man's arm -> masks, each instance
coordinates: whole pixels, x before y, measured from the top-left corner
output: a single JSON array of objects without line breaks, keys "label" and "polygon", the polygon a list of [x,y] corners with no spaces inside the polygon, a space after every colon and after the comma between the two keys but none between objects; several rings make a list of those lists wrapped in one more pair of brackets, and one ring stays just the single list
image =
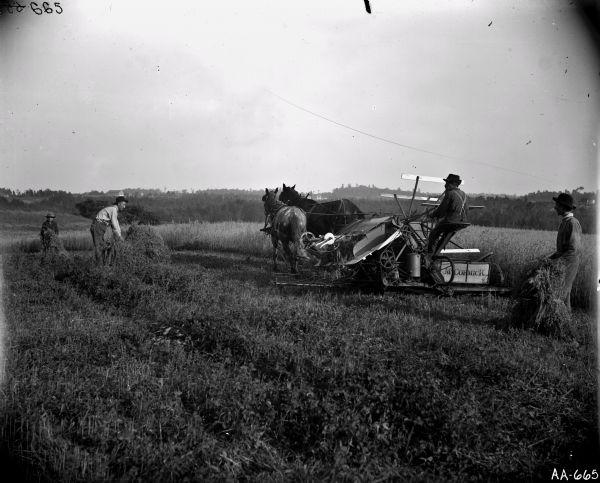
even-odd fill
[{"label": "man's arm", "polygon": [[113,230],[120,240],[122,237],[120,227],[118,220],[118,209],[113,209],[115,210],[110,210],[110,217]]},{"label": "man's arm", "polygon": [[448,192],[444,192],[442,200],[440,204],[430,215],[431,218],[441,218],[446,214],[448,207],[449,203],[449,199]]},{"label": "man's arm", "polygon": [[582,240],[582,231],[581,226],[578,220],[572,218],[569,224],[569,235],[566,241],[565,248],[565,252],[573,253],[581,250]]},{"label": "man's arm", "polygon": [[553,259],[557,259],[563,256],[568,250],[572,244],[573,236],[573,227],[571,223],[567,223],[563,222],[560,226],[558,231],[557,238],[557,244],[556,251],[548,258]]}]

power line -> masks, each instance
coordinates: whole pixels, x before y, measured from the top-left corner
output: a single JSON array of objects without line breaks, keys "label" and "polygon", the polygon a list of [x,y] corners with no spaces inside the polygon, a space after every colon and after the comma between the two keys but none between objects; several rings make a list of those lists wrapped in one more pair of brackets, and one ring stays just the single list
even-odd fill
[{"label": "power line", "polygon": [[405,144],[360,130],[343,123],[334,120],[305,108],[267,89],[268,92],[282,101],[300,110],[319,118],[339,126],[361,134],[384,142],[415,151],[464,162],[477,164],[488,167],[530,177],[544,181],[553,182],[553,180],[512,169],[483,162],[467,159],[427,150]]}]

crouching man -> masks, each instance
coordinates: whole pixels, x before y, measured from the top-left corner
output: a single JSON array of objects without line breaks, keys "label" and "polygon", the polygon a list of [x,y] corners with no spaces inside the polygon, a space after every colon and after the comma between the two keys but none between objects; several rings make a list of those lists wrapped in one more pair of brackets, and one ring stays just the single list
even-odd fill
[{"label": "crouching man", "polygon": [[128,201],[122,193],[118,195],[113,205],[103,208],[98,212],[93,221],[90,229],[94,248],[94,252],[96,264],[106,264],[111,262],[110,256],[114,249],[114,244],[116,240],[123,240],[120,227],[118,220],[118,212],[124,210]]}]

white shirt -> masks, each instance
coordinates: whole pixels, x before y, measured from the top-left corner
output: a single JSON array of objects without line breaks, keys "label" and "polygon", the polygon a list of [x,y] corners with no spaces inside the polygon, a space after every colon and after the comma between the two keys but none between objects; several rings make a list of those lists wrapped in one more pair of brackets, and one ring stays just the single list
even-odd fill
[{"label": "white shirt", "polygon": [[95,218],[101,221],[108,222],[111,224],[113,229],[117,236],[121,237],[121,233],[120,226],[118,220],[118,206],[114,205],[111,205],[100,210]]}]

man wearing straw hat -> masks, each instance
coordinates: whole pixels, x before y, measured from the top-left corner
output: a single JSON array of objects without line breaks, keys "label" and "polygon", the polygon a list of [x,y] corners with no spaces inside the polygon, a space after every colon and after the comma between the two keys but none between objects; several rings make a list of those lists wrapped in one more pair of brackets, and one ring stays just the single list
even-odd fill
[{"label": "man wearing straw hat", "polygon": [[456,230],[457,225],[466,223],[467,219],[466,214],[468,209],[466,203],[467,195],[458,187],[462,182],[459,175],[453,174],[449,174],[445,180],[445,191],[441,203],[429,216],[434,219],[438,219],[439,221],[429,234],[427,251],[430,255],[435,253],[438,248],[437,244],[441,242],[444,236],[448,233]]},{"label": "man wearing straw hat", "polygon": [[113,205],[106,207],[100,210],[93,221],[90,229],[94,246],[94,252],[97,265],[102,261],[103,265],[107,263],[108,250],[114,245],[115,239],[123,241],[120,226],[118,220],[118,212],[124,210],[128,201],[122,192],[120,192]]},{"label": "man wearing straw hat", "polygon": [[560,193],[557,197],[553,197],[555,204],[554,209],[561,219],[557,234],[556,251],[549,258],[553,260],[560,260],[564,262],[565,266],[565,277],[563,285],[562,297],[567,308],[571,309],[571,291],[580,263],[582,243],[582,230],[579,221],[574,217],[573,212],[576,208],[571,195],[567,193]]},{"label": "man wearing straw hat", "polygon": [[42,262],[46,259],[47,253],[52,247],[52,241],[54,237],[58,236],[59,231],[58,226],[55,220],[56,216],[53,212],[48,212],[46,215],[46,220],[43,222],[40,233],[40,238],[42,246],[43,252],[42,258]]}]

